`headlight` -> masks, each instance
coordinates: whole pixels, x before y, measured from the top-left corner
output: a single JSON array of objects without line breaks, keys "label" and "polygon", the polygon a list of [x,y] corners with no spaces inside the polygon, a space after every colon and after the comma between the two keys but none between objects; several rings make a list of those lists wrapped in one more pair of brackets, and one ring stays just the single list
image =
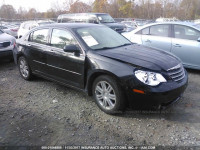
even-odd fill
[{"label": "headlight", "polygon": [[140,70],[136,70],[138,71],[135,71],[135,75],[137,78],[139,80],[145,84],[152,86],[156,86],[160,84],[160,83],[167,82],[166,80],[161,74],[152,72],[144,71]]}]

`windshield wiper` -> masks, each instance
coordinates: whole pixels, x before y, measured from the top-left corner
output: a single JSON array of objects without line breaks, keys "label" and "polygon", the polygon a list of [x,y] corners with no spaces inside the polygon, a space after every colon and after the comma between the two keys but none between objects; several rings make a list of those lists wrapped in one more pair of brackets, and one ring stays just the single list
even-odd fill
[{"label": "windshield wiper", "polygon": [[132,45],[132,43],[128,43],[124,44],[116,47],[121,47],[125,46]]},{"label": "windshield wiper", "polygon": [[113,21],[101,21],[101,23],[116,23]]},{"label": "windshield wiper", "polygon": [[115,47],[101,47],[103,48],[95,49],[96,50],[102,50],[111,49]]},{"label": "windshield wiper", "polygon": [[113,47],[104,47],[97,49],[94,50],[104,50],[116,48],[125,46],[132,45],[132,43],[127,43],[119,46]]}]

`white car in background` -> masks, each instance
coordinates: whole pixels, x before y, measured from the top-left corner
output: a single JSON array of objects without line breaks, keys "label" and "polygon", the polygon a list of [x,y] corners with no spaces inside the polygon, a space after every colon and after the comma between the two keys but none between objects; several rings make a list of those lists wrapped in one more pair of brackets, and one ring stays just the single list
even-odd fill
[{"label": "white car in background", "polygon": [[20,26],[19,30],[18,31],[18,38],[20,38],[33,28],[36,27],[48,24],[56,23],[54,21],[50,20],[39,20],[37,21],[29,21],[23,22]]}]

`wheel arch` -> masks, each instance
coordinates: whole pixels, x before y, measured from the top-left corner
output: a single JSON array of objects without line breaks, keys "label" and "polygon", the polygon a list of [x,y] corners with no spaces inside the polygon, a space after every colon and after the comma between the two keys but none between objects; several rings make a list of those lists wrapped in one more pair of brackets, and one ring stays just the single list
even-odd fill
[{"label": "wheel arch", "polygon": [[95,79],[99,77],[100,76],[106,75],[111,77],[114,78],[121,86],[120,82],[121,84],[119,77],[111,72],[103,70],[99,70],[93,73],[88,77],[86,89],[89,96],[90,96],[94,95],[92,93],[93,82],[94,84]]},{"label": "wheel arch", "polygon": [[23,53],[18,53],[16,56],[16,64],[18,64],[18,62],[19,58],[23,56],[24,57],[26,58],[25,54],[24,56]]}]

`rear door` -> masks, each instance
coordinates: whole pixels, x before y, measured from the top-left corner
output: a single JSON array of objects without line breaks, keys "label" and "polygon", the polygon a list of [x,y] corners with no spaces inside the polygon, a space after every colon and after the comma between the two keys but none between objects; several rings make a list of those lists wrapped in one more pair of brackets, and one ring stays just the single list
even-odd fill
[{"label": "rear door", "polygon": [[171,51],[171,25],[165,24],[161,24],[163,25],[154,25],[149,27],[142,30],[142,44],[150,47],[155,48],[166,51]]},{"label": "rear door", "polygon": [[184,65],[189,67],[200,68],[200,42],[197,41],[200,36],[200,31],[190,27],[182,25],[174,25],[174,31],[173,29],[174,37],[173,39],[172,37],[172,53],[173,53],[181,59]]},{"label": "rear door", "polygon": [[61,82],[75,87],[82,88],[84,87],[84,69],[85,55],[83,51],[82,50],[80,54],[76,54],[69,52],[64,52],[64,46],[69,45],[76,45],[80,47],[76,39],[72,34],[71,32],[65,29],[54,29],[56,28],[52,29],[52,30],[50,42],[50,46],[48,46],[47,59],[48,73],[51,78],[53,78]]},{"label": "rear door", "polygon": [[26,57],[27,57],[32,69],[32,71],[39,73],[43,73],[46,74],[46,52],[48,40],[49,30],[50,29],[47,28],[43,29],[39,29],[32,32],[31,32],[27,41],[24,46],[25,48],[25,49],[24,53]]}]

